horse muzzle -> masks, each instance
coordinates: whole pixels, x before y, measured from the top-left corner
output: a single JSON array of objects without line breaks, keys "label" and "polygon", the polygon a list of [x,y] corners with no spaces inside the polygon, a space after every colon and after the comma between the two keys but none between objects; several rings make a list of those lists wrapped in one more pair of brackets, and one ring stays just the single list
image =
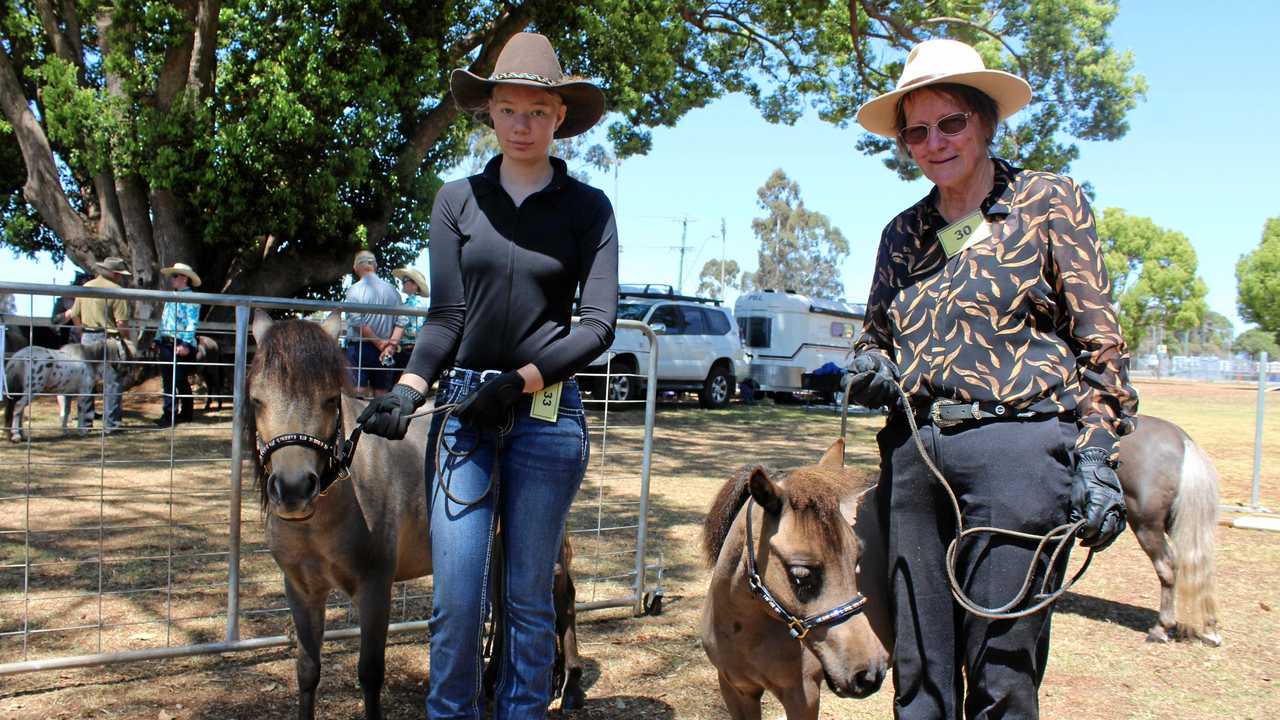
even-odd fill
[{"label": "horse muzzle", "polygon": [[829,689],[838,697],[847,698],[863,699],[877,692],[880,688],[887,673],[887,665],[883,662],[876,661],[866,669],[855,672],[851,677],[842,682],[838,682],[824,671],[824,679]]},{"label": "horse muzzle", "polygon": [[291,474],[272,472],[267,479],[267,493],[273,513],[281,519],[295,521],[308,519],[315,513],[314,502],[319,493],[320,484],[318,475],[312,471]]}]

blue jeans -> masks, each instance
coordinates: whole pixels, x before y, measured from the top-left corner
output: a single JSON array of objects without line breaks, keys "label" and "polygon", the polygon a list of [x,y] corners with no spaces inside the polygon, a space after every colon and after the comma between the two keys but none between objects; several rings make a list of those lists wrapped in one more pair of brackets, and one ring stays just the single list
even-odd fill
[{"label": "blue jeans", "polygon": [[[553,595],[554,567],[560,549],[564,522],[588,466],[589,442],[577,383],[568,380],[563,387],[558,419],[554,424],[530,417],[531,396],[525,396],[513,407],[514,419],[508,432],[485,430],[437,415],[431,426],[426,463],[434,580],[433,608],[430,620],[430,688],[426,703],[427,716],[433,720],[460,718],[477,720],[483,716],[482,681],[482,628],[490,601],[494,530],[500,520],[504,570],[506,633],[495,696],[494,720],[544,718],[549,704],[556,643]],[[437,404],[456,403],[479,386],[479,374],[463,371],[466,377],[442,379]],[[485,495],[495,463],[500,473],[498,483]],[[443,428],[445,449],[435,458],[436,440]],[[445,484],[456,501],[445,495]]]}]

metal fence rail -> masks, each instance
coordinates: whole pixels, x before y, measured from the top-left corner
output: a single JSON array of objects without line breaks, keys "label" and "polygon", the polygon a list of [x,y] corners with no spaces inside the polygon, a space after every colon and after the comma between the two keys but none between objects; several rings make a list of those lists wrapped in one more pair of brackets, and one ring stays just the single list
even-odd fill
[{"label": "metal fence rail", "polygon": [[[71,287],[0,282],[0,292],[27,297],[23,325],[29,339],[43,322],[31,318],[34,296],[121,298],[136,303],[180,302],[233,308],[234,323],[202,323],[199,334],[213,336],[223,353],[201,364],[234,376],[230,383],[195,399],[232,399],[231,408],[210,409],[195,423],[153,429],[136,421],[154,416],[158,398],[176,389],[141,384],[125,394],[126,422],[122,430],[108,434],[100,423],[84,434],[72,427],[66,435],[53,416],[52,392],[33,392],[22,444],[0,443],[0,675],[210,653],[220,653],[291,644],[280,573],[266,548],[262,513],[242,494],[242,392],[251,345],[250,314],[257,308],[311,315],[333,311],[424,316],[426,309],[198,293]],[[644,332],[651,345],[648,369],[634,377],[648,381],[645,401],[618,402],[597,391],[585,398],[590,420],[591,466],[569,518],[580,610],[627,606],[639,614],[660,590],[663,566],[650,541],[648,499],[656,399],[656,337],[641,322],[619,321]],[[396,584],[391,632],[424,631],[429,607],[429,578]],[[345,596],[330,597],[327,639],[358,636],[353,609]],[[186,361],[171,357],[158,359],[135,358],[117,364],[138,378]],[[583,386],[607,388],[613,370],[609,365],[602,375],[580,375]],[[103,409],[103,392],[96,388],[89,398]],[[6,347],[6,366],[16,349]]]}]

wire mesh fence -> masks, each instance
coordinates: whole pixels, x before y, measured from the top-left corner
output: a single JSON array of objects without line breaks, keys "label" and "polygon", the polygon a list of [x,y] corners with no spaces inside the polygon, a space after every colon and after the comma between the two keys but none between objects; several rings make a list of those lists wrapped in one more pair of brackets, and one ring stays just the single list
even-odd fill
[{"label": "wire mesh fence", "polygon": [[[6,409],[6,442],[0,442],[0,674],[287,644],[290,621],[279,572],[266,545],[264,514],[254,493],[242,492],[241,463],[232,460],[246,449],[239,419],[244,372],[253,347],[248,318],[254,308],[319,318],[331,310],[424,317],[425,308],[390,308],[268,298],[0,283],[0,293],[14,293],[19,317],[5,315]],[[648,479],[654,417],[656,351],[647,367],[627,375],[649,387],[646,400],[612,400],[607,392],[616,375],[609,363],[601,373],[581,376],[591,436],[591,464],[567,524],[575,555],[573,566],[580,608],[633,607],[638,613],[661,592],[662,556],[648,545]],[[34,317],[35,296],[122,298],[138,305],[180,301],[201,304],[203,317],[191,350],[179,356],[176,343],[155,346],[155,322],[133,323],[115,353],[97,344],[87,356],[26,343],[60,344],[74,328]],[[430,577],[396,584],[392,612],[393,631],[424,629],[430,603]],[[334,593],[326,617],[331,636],[353,635],[356,618],[347,598]],[[108,410],[108,372],[121,388],[118,419]],[[87,391],[48,379],[83,373],[93,376]],[[192,374],[192,389],[179,390],[184,369]],[[359,371],[365,356],[351,352]],[[195,405],[187,416],[183,400]],[[174,406],[166,415],[166,395]]]}]

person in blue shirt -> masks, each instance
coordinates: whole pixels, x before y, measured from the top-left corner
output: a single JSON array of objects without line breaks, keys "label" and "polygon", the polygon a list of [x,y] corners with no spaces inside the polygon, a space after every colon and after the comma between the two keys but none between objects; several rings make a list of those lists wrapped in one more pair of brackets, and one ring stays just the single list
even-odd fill
[{"label": "person in blue shirt", "polygon": [[[164,399],[162,416],[154,422],[157,427],[168,427],[193,420],[193,397],[188,375],[197,350],[196,330],[200,306],[195,303],[167,302],[164,306],[154,345],[157,356],[163,363],[160,367],[163,384]],[[170,288],[177,292],[191,292],[192,287],[200,287],[201,281],[197,273],[186,263],[177,263],[173,266],[162,268],[161,273],[168,277]]]},{"label": "person in blue shirt", "polygon": [[[402,289],[406,297],[402,304],[411,307],[426,307],[429,295],[428,286],[424,276],[417,270],[412,268],[398,268],[392,271],[392,275],[400,279]],[[396,367],[404,370],[415,347],[418,333],[426,322],[426,316],[404,316],[405,323],[399,349],[394,354]]]}]

